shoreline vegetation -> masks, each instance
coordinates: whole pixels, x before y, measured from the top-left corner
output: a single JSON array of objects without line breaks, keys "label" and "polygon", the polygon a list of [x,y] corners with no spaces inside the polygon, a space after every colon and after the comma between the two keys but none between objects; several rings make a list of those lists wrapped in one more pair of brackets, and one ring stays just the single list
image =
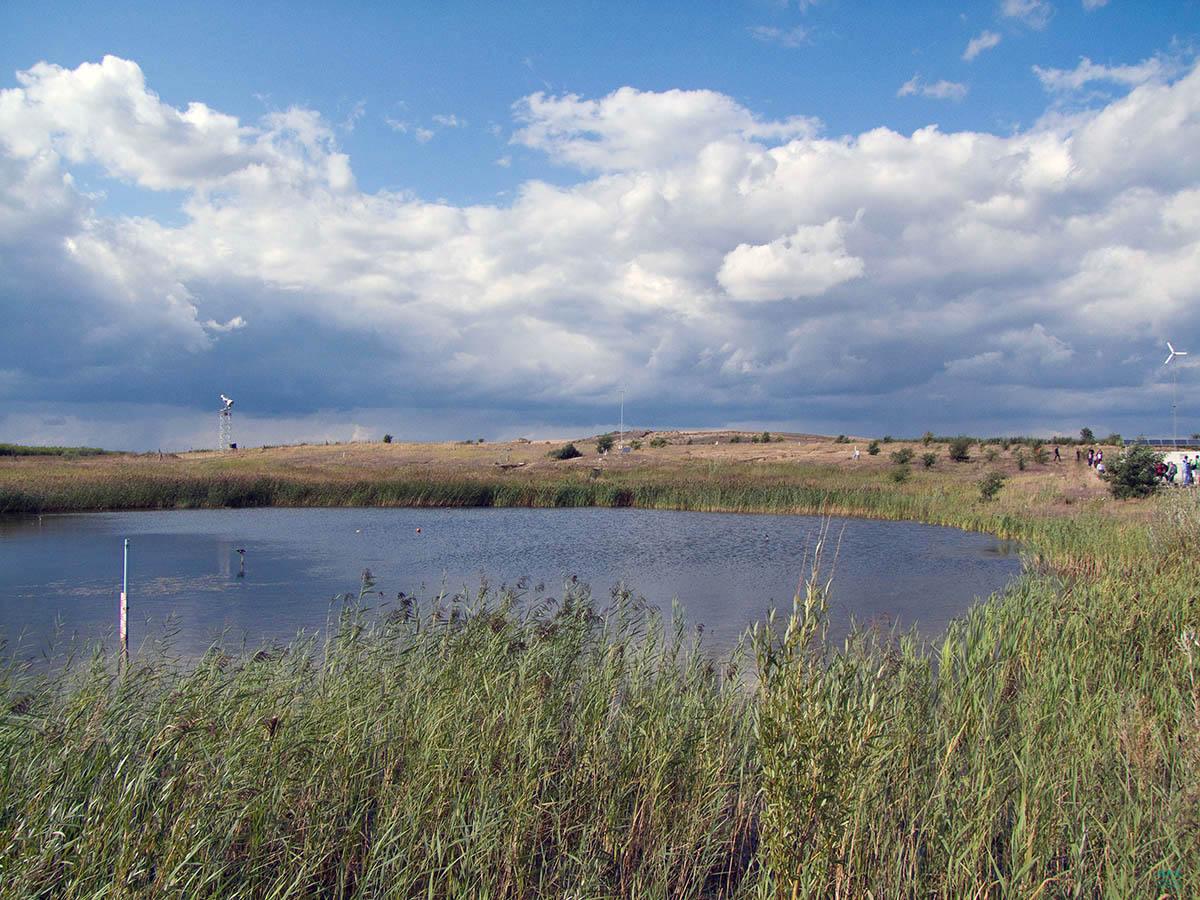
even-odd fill
[{"label": "shoreline vegetation", "polygon": [[[596,599],[568,584],[559,598],[485,589],[457,606],[402,597],[382,611],[351,604],[333,610],[327,636],[242,654],[214,649],[198,663],[173,659],[169,647],[150,648],[118,674],[114,655],[101,648],[52,672],[11,664],[0,673],[0,895],[18,897],[1040,897],[1200,896],[1200,502],[1191,490],[1119,502],[1064,443],[1063,463],[1040,462],[1028,444],[973,444],[967,462],[950,460],[947,441],[870,442],[810,437],[731,443],[729,434],[672,433],[657,447],[599,458],[585,439],[578,458],[552,461],[545,454],[565,443],[356,445],[168,455],[0,459],[0,508],[9,512],[245,505],[608,505],[901,518],[981,530],[1026,541],[1028,571],[1006,591],[977,604],[933,644],[867,625],[837,645],[827,637],[825,591],[837,535],[824,535],[794,604],[754,630],[730,663],[711,659],[684,620],[647,613],[629,594]],[[375,588],[365,572],[360,602]]]}]

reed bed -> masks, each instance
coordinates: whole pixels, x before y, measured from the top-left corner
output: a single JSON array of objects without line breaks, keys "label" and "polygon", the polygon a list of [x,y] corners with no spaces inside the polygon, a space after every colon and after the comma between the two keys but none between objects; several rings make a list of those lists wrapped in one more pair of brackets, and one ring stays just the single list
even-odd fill
[{"label": "reed bed", "polygon": [[[1097,558],[1084,576],[1032,568],[1020,582],[953,623],[935,648],[923,648],[914,636],[858,631],[837,648],[825,637],[826,585],[813,578],[799,595],[790,619],[769,622],[758,638],[759,705],[758,750],[763,772],[762,863],[771,892],[788,897],[987,897],[1106,898],[1200,896],[1200,561],[1194,548],[1198,507],[1193,496],[1166,498],[1151,543],[1138,542],[1132,526],[1094,525],[1074,540],[1079,545],[1130,540],[1149,551],[1137,561],[1124,551]],[[1040,551],[1046,561],[1072,542],[1063,524]]]},{"label": "reed bed", "polygon": [[714,667],[680,622],[665,623],[622,592],[605,611],[582,588],[570,586],[560,601],[483,591],[468,604],[449,605],[439,598],[425,609],[405,598],[387,612],[351,606],[337,614],[329,638],[232,658],[215,648],[196,665],[183,668],[160,654],[131,662],[122,677],[103,653],[56,684],[9,669],[0,681],[7,713],[0,734],[4,762],[0,782],[0,895],[16,898],[171,897],[267,898],[420,897],[728,897],[745,890],[754,877],[757,787],[749,699],[732,667]]}]

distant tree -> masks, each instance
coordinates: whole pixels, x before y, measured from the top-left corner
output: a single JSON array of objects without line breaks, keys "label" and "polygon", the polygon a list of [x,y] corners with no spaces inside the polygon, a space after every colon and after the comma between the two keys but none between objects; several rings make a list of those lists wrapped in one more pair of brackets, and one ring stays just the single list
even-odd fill
[{"label": "distant tree", "polygon": [[1103,443],[1107,445],[1119,446],[1123,446],[1123,441],[1122,436],[1118,433],[1112,433],[1104,439]]},{"label": "distant tree", "polygon": [[596,449],[598,453],[606,453],[612,448],[614,441],[613,435],[610,433],[598,436],[596,443]]},{"label": "distant tree", "polygon": [[969,451],[970,447],[973,442],[971,438],[965,435],[961,435],[952,439],[949,443],[949,448],[948,452],[951,459],[958,462],[964,462],[970,460]]},{"label": "distant tree", "polygon": [[1149,496],[1157,491],[1159,484],[1156,474],[1156,467],[1163,457],[1146,445],[1134,445],[1122,457],[1111,462],[1105,459],[1107,470],[1101,476],[1109,485],[1110,490],[1114,497],[1121,499]]},{"label": "distant tree", "polygon": [[927,430],[922,436],[921,441],[924,446],[928,446],[935,440],[935,436],[931,430]]},{"label": "distant tree", "polygon": [[393,440],[393,436],[389,433],[383,434],[382,441],[384,443],[391,443]]},{"label": "distant tree", "polygon": [[979,485],[981,499],[985,501],[991,501],[996,497],[1003,485],[1005,479],[1001,473],[993,471],[989,473],[980,480]]},{"label": "distant tree", "polygon": [[562,447],[549,451],[548,456],[553,459],[560,460],[565,460],[579,457],[583,455],[575,446],[573,443],[568,443]]},{"label": "distant tree", "polygon": [[769,431],[764,430],[760,438],[760,443],[771,443],[771,436]]},{"label": "distant tree", "polygon": [[1080,430],[1080,441],[1086,444],[1095,443],[1095,437],[1091,429],[1087,427],[1085,427]]}]

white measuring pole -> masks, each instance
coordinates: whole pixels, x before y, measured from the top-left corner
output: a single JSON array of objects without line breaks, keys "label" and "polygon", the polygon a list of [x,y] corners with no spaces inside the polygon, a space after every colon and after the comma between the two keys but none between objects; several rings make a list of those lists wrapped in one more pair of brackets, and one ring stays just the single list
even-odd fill
[{"label": "white measuring pole", "polygon": [[128,660],[128,557],[129,539],[124,539],[123,572],[123,587],[120,596],[119,619],[119,633],[121,648],[121,661],[123,665]]}]

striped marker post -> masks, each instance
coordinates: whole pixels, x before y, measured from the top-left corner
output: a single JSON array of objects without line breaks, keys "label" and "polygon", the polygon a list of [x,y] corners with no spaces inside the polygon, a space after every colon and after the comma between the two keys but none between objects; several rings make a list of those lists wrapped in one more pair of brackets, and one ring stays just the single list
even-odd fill
[{"label": "striped marker post", "polygon": [[128,557],[129,539],[124,539],[123,572],[123,588],[120,595],[119,618],[119,633],[121,648],[121,663],[122,669],[128,660]]}]

